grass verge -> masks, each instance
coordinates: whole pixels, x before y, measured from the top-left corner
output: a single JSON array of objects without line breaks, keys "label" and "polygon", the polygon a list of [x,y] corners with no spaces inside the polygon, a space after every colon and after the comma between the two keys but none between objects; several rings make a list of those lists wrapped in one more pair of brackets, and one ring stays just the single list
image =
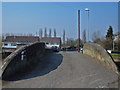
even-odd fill
[{"label": "grass verge", "polygon": [[120,54],[116,53],[111,53],[111,57],[112,56],[120,57]]}]

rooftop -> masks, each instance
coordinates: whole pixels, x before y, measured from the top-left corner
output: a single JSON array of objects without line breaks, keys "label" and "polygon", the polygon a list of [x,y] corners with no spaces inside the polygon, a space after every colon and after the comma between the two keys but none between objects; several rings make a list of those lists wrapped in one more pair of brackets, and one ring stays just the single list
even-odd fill
[{"label": "rooftop", "polygon": [[7,36],[5,42],[31,42],[31,43],[39,41],[39,37],[37,36]]},{"label": "rooftop", "polygon": [[42,37],[40,41],[43,42],[49,42],[47,43],[55,42],[60,43],[61,42],[61,38],[59,37],[43,37],[43,39]]}]

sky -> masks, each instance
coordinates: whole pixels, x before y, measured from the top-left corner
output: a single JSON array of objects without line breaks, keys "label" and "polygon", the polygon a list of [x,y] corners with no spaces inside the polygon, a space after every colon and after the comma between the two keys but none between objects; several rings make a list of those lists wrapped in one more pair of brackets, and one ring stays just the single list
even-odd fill
[{"label": "sky", "polygon": [[118,30],[120,33],[120,1],[118,4]]},{"label": "sky", "polygon": [[120,0],[0,0],[3,2],[118,2]]},{"label": "sky", "polygon": [[81,22],[81,33],[80,35],[82,39],[82,33],[85,28],[87,33],[88,31],[88,12],[85,11],[85,8],[89,8],[90,9],[90,13],[89,28],[90,40],[92,37],[93,33],[99,30],[101,36],[105,36],[110,25],[114,28],[113,29],[114,33],[118,32],[118,3],[116,2],[3,2],[2,5],[2,32],[5,33],[32,33],[34,34],[39,31],[40,27],[41,29],[42,27],[43,31],[46,26],[48,34],[49,32],[50,27],[52,30],[52,36],[54,28],[56,28],[57,36],[62,37],[64,28],[66,32],[66,38],[72,38],[76,39],[77,37],[77,27],[78,10],[80,10],[81,16],[80,20]]}]

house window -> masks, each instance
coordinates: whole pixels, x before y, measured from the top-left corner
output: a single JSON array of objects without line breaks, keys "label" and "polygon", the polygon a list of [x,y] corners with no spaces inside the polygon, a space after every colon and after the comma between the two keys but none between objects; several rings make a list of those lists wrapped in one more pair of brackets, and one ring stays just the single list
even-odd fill
[{"label": "house window", "polygon": [[51,45],[54,45],[54,43],[51,43]]},{"label": "house window", "polygon": [[50,43],[46,42],[47,45]]},{"label": "house window", "polygon": [[59,45],[59,43],[56,43],[56,45]]},{"label": "house window", "polygon": [[4,43],[4,46],[8,46],[8,44],[6,43]]},{"label": "house window", "polygon": [[11,46],[16,46],[16,43],[11,43]]}]

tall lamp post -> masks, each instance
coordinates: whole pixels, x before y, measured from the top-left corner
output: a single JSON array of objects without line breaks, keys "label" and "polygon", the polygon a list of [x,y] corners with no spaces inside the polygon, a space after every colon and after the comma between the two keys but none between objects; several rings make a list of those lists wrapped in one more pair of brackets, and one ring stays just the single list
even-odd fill
[{"label": "tall lamp post", "polygon": [[89,41],[89,10],[90,12],[89,8],[87,8],[84,10],[88,12],[88,43]]}]

